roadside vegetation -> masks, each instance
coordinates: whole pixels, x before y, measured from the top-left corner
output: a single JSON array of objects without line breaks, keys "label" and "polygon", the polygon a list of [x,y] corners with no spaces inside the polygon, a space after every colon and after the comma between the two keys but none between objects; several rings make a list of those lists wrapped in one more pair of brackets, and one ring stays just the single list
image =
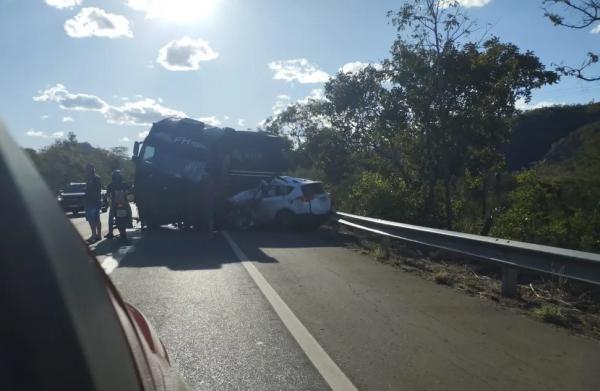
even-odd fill
[{"label": "roadside vegetation", "polygon": [[85,164],[93,163],[98,174],[102,178],[104,187],[110,182],[111,172],[115,169],[120,169],[126,181],[132,181],[134,168],[130,158],[125,147],[116,147],[109,150],[91,146],[88,142],[79,142],[75,134],[70,133],[66,139],[57,140],[52,144],[39,150],[27,148],[26,151],[41,175],[51,190],[57,192],[70,182],[85,182]]},{"label": "roadside vegetation", "polygon": [[461,7],[436,0],[415,0],[388,15],[398,32],[387,59],[354,72],[339,72],[324,85],[324,97],[296,103],[264,122],[263,130],[290,139],[289,157],[292,174],[320,179],[326,183],[339,210],[409,223],[590,251],[600,251],[600,104],[552,107],[523,112],[517,109],[517,102],[528,102],[534,89],[557,82],[562,74],[547,69],[534,53],[501,40],[469,18]]},{"label": "roadside vegetation", "polygon": [[[370,256],[375,260],[449,289],[455,290],[480,299],[492,301],[497,305],[529,316],[533,319],[565,328],[572,332],[600,340],[600,288],[592,285],[557,277],[541,275],[533,272],[521,271],[519,275],[518,295],[514,298],[506,297],[501,294],[501,267],[497,264],[471,259],[465,256],[452,254],[446,251],[429,249],[415,244],[405,243],[400,241],[382,242],[380,236],[362,231],[339,226],[337,232],[343,244],[353,251]],[[386,257],[379,256],[384,248]]]}]

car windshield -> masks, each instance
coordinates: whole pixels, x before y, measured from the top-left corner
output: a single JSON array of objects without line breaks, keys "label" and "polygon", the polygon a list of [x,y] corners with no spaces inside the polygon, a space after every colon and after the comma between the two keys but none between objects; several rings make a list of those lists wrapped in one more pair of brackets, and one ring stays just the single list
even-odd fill
[{"label": "car windshield", "polygon": [[[34,231],[59,236],[48,224],[27,224],[27,217],[52,217],[78,233],[92,255],[128,301],[140,308],[160,333],[174,365],[195,390],[577,390],[600,391],[600,0],[0,0],[0,128],[7,126],[19,146],[12,152],[25,154],[50,191],[52,205],[44,205],[42,190],[18,201],[32,207],[28,215],[10,214],[0,220],[32,232],[21,240],[46,252],[52,239],[35,240]],[[59,306],[29,306],[29,329],[46,327],[37,314],[78,315]],[[81,349],[100,344],[100,334],[70,323]],[[37,368],[71,379],[58,359]],[[5,267],[29,267],[27,262],[16,263],[0,251],[0,277]],[[102,326],[106,317],[94,314],[94,305],[77,305]],[[100,370],[87,377],[94,381],[119,377]],[[13,339],[27,355],[36,342]],[[77,282],[78,270],[55,277]],[[94,357],[84,351],[80,365],[92,365]],[[1,177],[7,194],[18,184]],[[43,268],[29,268],[37,278],[50,274]],[[105,343],[105,359],[112,358],[112,346]],[[18,306],[5,306],[8,319]],[[35,182],[31,176],[18,176],[20,182]],[[9,296],[0,282],[0,300]],[[54,356],[52,350],[31,360]],[[0,133],[0,151],[8,144]],[[9,161],[0,155],[0,171]]]},{"label": "car windshield", "polygon": [[76,184],[70,184],[65,187],[64,192],[67,193],[80,193],[85,192],[86,186],[86,184],[84,183],[80,183]]}]

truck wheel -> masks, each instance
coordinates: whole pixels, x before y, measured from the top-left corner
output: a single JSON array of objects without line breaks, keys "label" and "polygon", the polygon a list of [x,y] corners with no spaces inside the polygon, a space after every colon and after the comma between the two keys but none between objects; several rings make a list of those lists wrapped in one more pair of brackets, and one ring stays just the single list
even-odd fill
[{"label": "truck wheel", "polygon": [[280,228],[285,230],[289,230],[295,227],[296,223],[295,218],[295,216],[291,211],[287,210],[282,210],[277,213],[275,220],[276,225]]}]

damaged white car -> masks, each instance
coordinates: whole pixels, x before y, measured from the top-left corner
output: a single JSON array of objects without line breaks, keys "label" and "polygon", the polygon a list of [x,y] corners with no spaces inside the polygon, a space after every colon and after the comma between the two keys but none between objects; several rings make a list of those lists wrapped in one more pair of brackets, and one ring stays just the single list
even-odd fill
[{"label": "damaged white car", "polygon": [[262,181],[258,187],[238,193],[227,200],[233,206],[230,218],[231,224],[239,228],[247,229],[257,225],[266,225],[273,224],[281,228],[308,227],[315,228],[320,226],[330,217],[332,210],[330,194],[326,193],[321,182],[286,176],[278,176],[269,181]]}]

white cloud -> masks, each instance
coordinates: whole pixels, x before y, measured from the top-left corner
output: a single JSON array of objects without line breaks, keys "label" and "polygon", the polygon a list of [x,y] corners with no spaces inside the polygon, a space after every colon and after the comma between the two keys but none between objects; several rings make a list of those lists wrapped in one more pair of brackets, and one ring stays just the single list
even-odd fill
[{"label": "white cloud", "polygon": [[138,139],[141,140],[145,139],[148,136],[149,132],[150,131],[145,131],[138,133]]},{"label": "white cloud", "polygon": [[211,48],[208,42],[202,39],[193,39],[187,36],[178,40],[174,40],[168,43],[159,50],[157,62],[165,68],[172,71],[187,71],[198,70],[201,62],[210,61],[217,58],[219,54]]},{"label": "white cloud", "polygon": [[121,142],[130,142],[130,139],[128,137],[124,137],[119,140]]},{"label": "white cloud", "polygon": [[231,118],[227,115],[225,115],[223,116],[224,120],[228,120]]},{"label": "white cloud", "polygon": [[313,89],[310,93],[309,95],[302,99],[298,100],[298,103],[304,104],[308,104],[311,101],[326,100],[323,89]]},{"label": "white cloud", "polygon": [[187,116],[184,112],[177,110],[165,107],[153,99],[149,98],[145,98],[137,101],[127,102],[120,106],[109,106],[103,113],[106,118],[108,123],[123,125],[148,125],[167,117],[178,117],[182,118]]},{"label": "white cloud", "polygon": [[198,120],[208,125],[213,126],[217,126],[221,125],[221,121],[215,116],[207,116],[209,117],[204,117],[198,118]]},{"label": "white cloud", "polygon": [[[50,102],[54,102],[58,103],[60,108],[66,110],[93,111],[99,112],[104,116],[108,123],[123,125],[148,125],[167,117],[186,117],[187,115],[182,111],[166,107],[162,105],[154,99],[141,97],[134,101],[125,101],[120,105],[114,106],[107,103],[99,97],[94,95],[79,93],[70,93],[63,84],[57,84],[39,92],[38,96],[33,97],[33,101]],[[68,121],[63,118],[63,123]]]},{"label": "white cloud", "polygon": [[109,105],[97,96],[86,94],[75,94],[71,93],[61,84],[57,84],[54,86],[50,87],[43,91],[40,91],[38,96],[33,97],[33,101],[49,102],[49,101],[58,103],[61,109],[89,111],[102,111]]},{"label": "white cloud", "polygon": [[40,117],[41,120],[45,120],[49,118],[49,115],[45,114],[41,116]]},{"label": "white cloud", "polygon": [[366,63],[358,61],[354,61],[356,62],[350,62],[343,65],[339,70],[339,72],[350,74],[358,73],[370,65],[374,67],[375,69],[380,70],[382,69],[382,65],[378,63]]},{"label": "white cloud", "polygon": [[73,118],[69,116],[66,116],[62,118],[62,122],[65,123],[70,122],[74,122],[74,119]]},{"label": "white cloud", "polygon": [[64,25],[64,29],[68,35],[74,38],[95,37],[117,38],[120,37],[133,37],[129,22],[124,16],[115,14],[108,13],[101,9],[93,7],[87,7],[80,10],[80,12],[72,18],[66,21]]},{"label": "white cloud", "polygon": [[296,81],[303,84],[310,83],[321,83],[325,82],[329,79],[329,75],[325,72],[321,70],[315,65],[311,63],[305,58],[298,58],[300,59],[295,59],[279,61],[274,61],[268,64],[269,68],[275,72],[273,79],[278,80],[283,80],[287,82],[292,82]]},{"label": "white cloud", "polygon": [[562,102],[541,101],[535,104],[527,103],[522,99],[518,99],[515,104],[515,107],[519,110],[525,111],[537,109],[547,107],[564,105],[566,103]]},{"label": "white cloud", "polygon": [[465,8],[478,7],[482,7],[490,3],[493,0],[440,0],[440,7],[445,8],[449,7],[455,3],[460,6],[467,7]]},{"label": "white cloud", "polygon": [[54,132],[50,134],[48,134],[45,132],[41,131],[37,131],[33,129],[29,129],[25,134],[30,137],[44,138],[46,139],[55,138],[53,139],[63,138],[64,136],[64,132]]},{"label": "white cloud", "polygon": [[245,120],[243,119],[238,119],[237,124],[238,126],[243,127],[245,126]]},{"label": "white cloud", "polygon": [[287,107],[291,105],[291,100],[290,96],[286,95],[278,95],[275,103],[272,107],[273,115],[277,115],[284,111]]},{"label": "white cloud", "polygon": [[600,24],[599,24],[593,28],[590,32],[596,34],[600,34]]},{"label": "white cloud", "polygon": [[262,129],[266,124],[266,119],[262,119],[264,120],[259,121],[256,125],[258,129]]},{"label": "white cloud", "polygon": [[40,131],[36,131],[32,129],[31,129],[24,133],[28,136],[33,137],[44,137],[42,138],[48,137],[44,132]]},{"label": "white cloud", "polygon": [[45,3],[50,6],[59,9],[72,8],[81,4],[83,0],[45,0]]}]

